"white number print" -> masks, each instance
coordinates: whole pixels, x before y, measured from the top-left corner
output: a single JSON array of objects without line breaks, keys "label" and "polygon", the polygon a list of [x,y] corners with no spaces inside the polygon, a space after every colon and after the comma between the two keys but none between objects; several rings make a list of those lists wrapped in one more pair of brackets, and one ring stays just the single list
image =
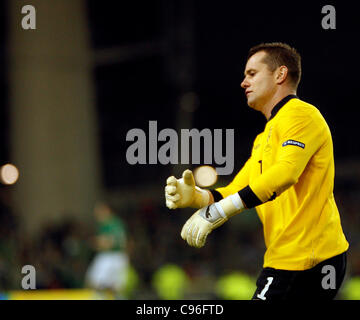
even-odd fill
[{"label": "white number print", "polygon": [[262,300],[266,300],[265,293],[268,291],[269,287],[271,284],[273,280],[273,277],[267,277],[267,282],[264,288],[261,292],[261,293],[256,296]]}]

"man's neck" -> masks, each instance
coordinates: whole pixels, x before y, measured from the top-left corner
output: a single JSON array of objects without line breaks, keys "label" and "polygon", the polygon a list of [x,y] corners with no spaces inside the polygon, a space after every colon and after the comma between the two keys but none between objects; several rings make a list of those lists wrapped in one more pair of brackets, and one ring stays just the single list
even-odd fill
[{"label": "man's neck", "polygon": [[296,95],[296,91],[294,90],[287,90],[285,91],[280,91],[276,92],[272,98],[264,105],[262,113],[264,114],[267,120],[269,120],[271,116],[271,113],[273,109],[277,104],[278,103],[287,96],[292,94]]}]

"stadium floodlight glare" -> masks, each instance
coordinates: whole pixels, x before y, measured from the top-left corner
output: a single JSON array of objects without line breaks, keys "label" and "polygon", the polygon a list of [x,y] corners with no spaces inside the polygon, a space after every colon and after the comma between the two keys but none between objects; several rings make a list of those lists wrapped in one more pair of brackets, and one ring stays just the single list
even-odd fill
[{"label": "stadium floodlight glare", "polygon": [[211,166],[205,165],[203,166],[197,167],[194,171],[194,177],[197,185],[201,187],[209,187],[215,184],[218,178],[218,176],[215,168]]},{"label": "stadium floodlight glare", "polygon": [[16,166],[15,166],[12,164],[6,164],[0,167],[0,179],[2,183],[6,185],[10,185],[15,184],[19,177],[19,171]]}]

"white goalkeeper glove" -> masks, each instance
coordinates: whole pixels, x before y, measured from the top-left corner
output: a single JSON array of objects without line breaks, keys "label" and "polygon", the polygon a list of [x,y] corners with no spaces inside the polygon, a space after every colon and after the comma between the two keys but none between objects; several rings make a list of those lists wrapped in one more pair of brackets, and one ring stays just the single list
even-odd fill
[{"label": "white goalkeeper glove", "polygon": [[210,198],[209,192],[200,188],[195,186],[195,182],[194,177],[192,171],[188,169],[184,171],[181,179],[176,179],[173,175],[167,179],[167,184],[165,188],[165,193],[166,205],[169,209],[184,208],[186,207],[199,208],[203,207],[209,204]]},{"label": "white goalkeeper glove", "polygon": [[244,205],[238,193],[235,193],[217,202],[200,209],[193,214],[187,221],[183,227],[181,233],[181,237],[191,246],[199,248],[204,246],[208,235],[210,232],[220,226],[231,217],[239,213],[245,209]]}]

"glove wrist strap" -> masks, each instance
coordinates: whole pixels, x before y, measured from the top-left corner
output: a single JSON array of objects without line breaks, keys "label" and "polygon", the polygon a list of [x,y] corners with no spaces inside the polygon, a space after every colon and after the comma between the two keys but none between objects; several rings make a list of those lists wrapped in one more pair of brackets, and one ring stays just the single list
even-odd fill
[{"label": "glove wrist strap", "polygon": [[221,215],[222,215],[222,217],[227,219],[241,212],[245,209],[244,205],[238,193],[229,196],[223,199],[216,203],[215,202],[216,207]]}]

